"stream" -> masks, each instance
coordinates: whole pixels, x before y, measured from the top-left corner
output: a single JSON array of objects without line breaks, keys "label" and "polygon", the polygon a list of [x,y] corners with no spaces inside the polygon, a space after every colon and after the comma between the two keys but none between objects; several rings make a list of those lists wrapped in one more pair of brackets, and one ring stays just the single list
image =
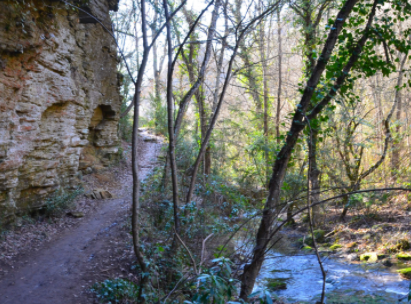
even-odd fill
[{"label": "stream", "polygon": [[[379,303],[407,303],[406,298],[402,299],[408,295],[409,281],[402,279],[395,271],[399,268],[391,267],[392,268],[385,267],[380,264],[358,264],[348,263],[344,258],[328,257],[323,257],[323,262],[327,272],[326,287],[326,304],[351,304],[364,303],[370,304]],[[256,290],[266,285],[268,279],[282,279],[286,284],[287,288],[272,293],[290,302],[307,303],[313,303],[320,298],[322,287],[322,275],[315,255],[299,253],[296,255],[286,255],[277,251],[272,251],[265,261],[260,273],[256,286]]]}]

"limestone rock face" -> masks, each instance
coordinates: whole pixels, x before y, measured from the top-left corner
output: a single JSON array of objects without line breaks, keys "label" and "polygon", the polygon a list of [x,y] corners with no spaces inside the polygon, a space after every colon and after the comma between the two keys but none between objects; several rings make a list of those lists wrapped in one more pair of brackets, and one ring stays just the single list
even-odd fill
[{"label": "limestone rock face", "polygon": [[[1,13],[0,18],[0,216],[6,217],[40,207],[44,204],[44,198],[60,189],[72,189],[77,187],[82,172],[91,172],[94,166],[107,166],[117,154],[118,138],[118,123],[121,102],[117,72],[117,51],[114,41],[108,32],[95,20],[57,1],[47,0],[18,1],[12,0],[3,0],[0,4]],[[118,0],[89,0],[83,9],[96,16],[107,29],[112,29],[108,10],[117,8]]]}]

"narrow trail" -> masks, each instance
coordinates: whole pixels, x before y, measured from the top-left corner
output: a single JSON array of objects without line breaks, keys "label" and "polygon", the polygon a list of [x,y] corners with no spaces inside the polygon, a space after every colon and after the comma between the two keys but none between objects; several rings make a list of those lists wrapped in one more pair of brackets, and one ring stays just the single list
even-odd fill
[{"label": "narrow trail", "polygon": [[[93,303],[92,297],[86,293],[91,284],[101,277],[101,272],[105,270],[95,266],[97,260],[112,258],[110,254],[114,255],[117,244],[112,242],[112,236],[120,227],[120,223],[126,212],[129,212],[131,197],[131,171],[127,176],[127,184],[123,184],[122,197],[110,200],[100,200],[98,209],[82,218],[77,226],[72,229],[64,231],[55,239],[47,243],[38,251],[29,253],[17,260],[13,270],[0,280],[0,304],[49,304]],[[157,158],[160,152],[161,144],[155,137],[143,131],[141,135],[140,165],[141,179],[144,179],[157,164]]]}]

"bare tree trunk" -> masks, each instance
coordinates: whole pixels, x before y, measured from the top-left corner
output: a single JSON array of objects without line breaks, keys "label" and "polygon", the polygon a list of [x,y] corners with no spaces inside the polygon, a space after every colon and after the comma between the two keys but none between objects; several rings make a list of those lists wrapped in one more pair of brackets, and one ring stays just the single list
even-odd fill
[{"label": "bare tree trunk", "polygon": [[279,7],[277,11],[277,23],[278,29],[277,27],[278,37],[278,82],[277,99],[276,120],[276,132],[277,144],[281,144],[280,135],[280,127],[281,105],[282,83],[282,40],[281,13],[281,8]]},{"label": "bare tree trunk", "polygon": [[[167,87],[167,106],[168,122],[169,144],[169,156],[172,179],[173,193],[173,201],[174,223],[175,229],[177,233],[180,233],[180,222],[178,208],[179,208],[178,189],[178,175],[176,162],[175,155],[175,144],[174,121],[174,116],[173,89],[173,70],[172,66],[173,58],[173,49],[171,37],[171,27],[170,22],[167,22],[166,29],[167,36],[168,54],[168,64]],[[165,12],[166,20],[169,21],[170,15],[169,17],[168,5],[167,0],[163,0],[163,5]]]},{"label": "bare tree trunk", "polygon": [[[311,161],[311,164],[309,172],[309,180],[311,187],[310,187],[312,191],[311,195],[311,199],[313,203],[320,201],[320,182],[319,178],[320,174],[320,170],[318,168],[317,160],[318,134],[318,130],[312,128],[311,141],[310,143],[310,138],[308,139],[309,143],[309,157]],[[312,221],[315,228],[319,223],[321,215],[320,216],[321,210],[321,205],[317,205],[312,208]]]},{"label": "bare tree trunk", "polygon": [[[395,94],[395,98],[394,102],[396,103],[397,107],[396,115],[397,125],[395,129],[397,138],[393,140],[393,143],[391,159],[391,173],[392,179],[396,177],[400,168],[400,154],[402,147],[401,143],[400,134],[401,127],[399,123],[401,119],[402,105],[402,94],[400,90],[397,90]],[[397,83],[397,87],[401,89],[403,82],[404,67],[406,62],[406,55],[404,55],[400,65],[398,78]]]},{"label": "bare tree trunk", "polygon": [[[154,82],[154,86],[155,96],[156,102],[160,102],[160,72],[158,66],[158,61],[157,44],[155,41],[153,44],[153,64]],[[154,3],[154,18],[153,22],[151,26],[152,34],[153,38],[157,33],[158,14],[157,9],[158,11],[158,0],[155,0]]]},{"label": "bare tree trunk", "polygon": [[[140,203],[139,199],[140,191],[138,147],[138,137],[139,115],[139,110],[141,95],[141,88],[144,72],[148,61],[149,51],[147,40],[147,32],[145,10],[145,0],[141,0],[142,27],[143,39],[143,47],[144,49],[142,62],[139,69],[136,83],[135,84],[135,94],[133,99],[134,107],[133,133],[132,136],[132,166],[133,186],[132,209],[132,227],[133,245],[134,251],[143,274],[148,272],[148,267],[140,247],[139,233],[140,233],[139,215],[140,211]],[[148,275],[142,275],[140,283],[139,296],[140,303],[145,303],[145,299],[143,295],[148,282]]]},{"label": "bare tree trunk", "polygon": [[[249,93],[252,97],[255,103],[257,116],[260,116],[262,113],[262,104],[260,96],[259,89],[257,83],[257,77],[254,66],[251,60],[250,56],[249,51],[244,41],[240,41],[239,51],[238,55],[243,61],[245,67],[245,71],[243,74],[247,80]],[[240,30],[242,30],[242,21],[241,12],[243,1],[241,0],[236,0],[235,3],[234,11],[233,11],[236,22],[241,25]]]},{"label": "bare tree trunk", "polygon": [[[264,170],[265,174],[265,187],[268,183],[269,177],[269,158],[268,147],[269,125],[268,126],[269,118],[269,92],[267,74],[268,74],[268,70],[265,51],[265,41],[264,37],[265,33],[265,29],[264,22],[260,22],[259,39],[259,43],[260,59],[262,63],[263,90],[263,106],[264,110],[263,117],[263,132],[265,144],[266,147],[264,152],[265,162],[265,166]],[[262,10],[261,5],[261,0],[259,3],[260,7],[260,11]]]},{"label": "bare tree trunk", "polygon": [[[158,39],[159,35],[169,22],[185,4],[186,4],[187,0],[182,0],[181,4],[178,6],[170,16],[169,21],[168,21],[161,26],[157,31],[157,34],[154,36],[150,45],[149,46],[147,42],[147,52],[149,53],[153,45],[156,41]],[[134,105],[133,101],[122,114],[121,112],[120,118],[121,118],[125,117],[134,106]],[[125,61],[128,72],[129,70],[128,66],[126,62],[127,61]],[[131,76],[131,78],[133,78],[131,74],[130,71],[129,73]],[[145,0],[140,0],[143,1]]]}]

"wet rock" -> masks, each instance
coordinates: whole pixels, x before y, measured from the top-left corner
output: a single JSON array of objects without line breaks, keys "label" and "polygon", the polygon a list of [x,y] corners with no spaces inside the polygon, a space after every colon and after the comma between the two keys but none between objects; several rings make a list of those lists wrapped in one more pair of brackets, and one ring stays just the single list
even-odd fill
[{"label": "wet rock", "polygon": [[286,283],[287,279],[281,278],[266,278],[266,284],[265,284],[268,289],[272,291],[281,290],[287,289],[287,285]]},{"label": "wet rock", "polygon": [[369,263],[376,263],[378,260],[378,255],[376,253],[372,252],[373,253],[367,253],[360,255],[360,261],[361,261]]},{"label": "wet rock", "polygon": [[383,265],[387,267],[389,267],[393,266],[393,264],[391,260],[392,259],[386,258],[382,260],[381,263]]},{"label": "wet rock", "polygon": [[350,253],[352,254],[347,255],[347,257],[346,257],[348,261],[352,262],[360,260],[359,259],[359,258],[358,254],[354,253]]}]

